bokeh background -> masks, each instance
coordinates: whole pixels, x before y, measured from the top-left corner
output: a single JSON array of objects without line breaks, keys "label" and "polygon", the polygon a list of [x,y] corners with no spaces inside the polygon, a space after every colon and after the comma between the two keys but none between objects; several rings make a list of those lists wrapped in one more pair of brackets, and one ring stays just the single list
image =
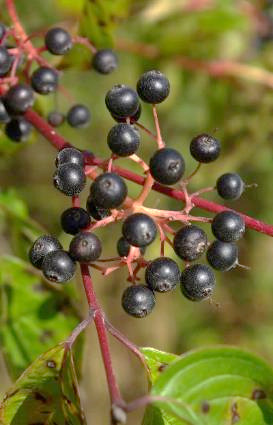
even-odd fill
[{"label": "bokeh background", "polygon": [[[171,95],[158,109],[163,137],[169,146],[176,148],[185,156],[188,174],[196,166],[189,154],[189,141],[200,132],[215,133],[222,143],[222,156],[214,163],[203,166],[189,187],[194,191],[200,188],[214,185],[218,176],[229,171],[238,172],[247,183],[257,183],[259,188],[246,190],[241,199],[227,205],[272,224],[273,116],[273,7],[271,1],[223,0],[207,1],[169,0],[141,1],[111,0],[107,6],[112,7],[116,2],[119,13],[111,20],[115,22],[114,42],[119,58],[119,69],[110,76],[102,76],[95,73],[82,58],[91,56],[86,50],[77,49],[59,65],[63,68],[62,82],[68,93],[37,100],[37,107],[44,116],[57,105],[65,113],[74,102],[88,104],[92,114],[92,122],[89,128],[79,131],[63,125],[59,131],[78,148],[91,150],[100,156],[109,156],[106,140],[108,131],[114,123],[104,105],[105,92],[115,83],[123,83],[134,87],[140,74],[151,69],[159,69],[167,75],[171,83]],[[136,344],[177,353],[212,344],[231,344],[252,350],[272,362],[273,350],[273,292],[272,269],[273,244],[270,237],[247,230],[245,238],[240,243],[240,263],[249,266],[251,270],[239,268],[227,273],[217,273],[217,288],[212,302],[192,303],[181,296],[179,287],[175,293],[158,296],[156,310],[144,320],[137,320],[125,315],[121,308],[120,300],[123,289],[127,286],[125,269],[104,278],[95,271],[93,275],[98,296],[110,321]],[[33,233],[22,229],[22,223],[14,217],[14,210],[23,209],[29,217],[49,232],[58,235],[66,247],[70,237],[60,232],[60,213],[70,205],[69,200],[53,188],[52,177],[56,152],[46,141],[36,134],[28,142],[17,145],[7,140],[1,128],[0,133],[0,254],[16,256],[26,260]],[[108,395],[95,334],[90,328],[85,342],[81,388],[84,405],[89,423],[108,423]],[[76,33],[81,2],[73,0],[18,0],[16,3],[21,20],[29,33],[60,23]],[[137,361],[122,346],[111,340],[115,368],[123,393],[128,400],[140,395],[147,389],[144,373]],[[115,243],[122,231],[117,224],[98,232],[103,241],[103,256],[116,256]],[[206,65],[212,61],[230,61],[234,64],[246,64],[245,68],[236,65],[233,75],[212,76]],[[180,209],[179,203],[156,193],[150,196],[148,204],[164,209]],[[154,141],[142,133],[141,156],[147,161],[154,149]],[[0,390],[2,394],[11,383],[3,360],[0,371]],[[80,312],[87,307],[81,293],[80,278],[72,284],[80,295],[73,300]],[[153,130],[151,107],[144,105],[140,122]],[[159,256],[159,244],[155,243],[147,249],[147,259]],[[129,424],[140,424],[141,411],[130,416]],[[140,172],[137,166],[126,160],[118,162],[136,172]],[[130,195],[136,196],[141,188],[129,182]],[[0,0],[2,19],[8,23],[3,0]],[[209,199],[222,203],[215,193],[204,195]],[[84,206],[89,187],[80,195]],[[109,43],[109,38],[100,37],[99,44]],[[96,33],[96,27],[92,20],[89,31]],[[166,253],[181,263],[170,250]],[[209,227],[205,226],[207,232],[212,240]],[[73,298],[76,291],[68,289]],[[94,1],[93,7],[102,2]],[[26,346],[33,343],[24,340]],[[2,324],[4,319],[2,302]]]}]

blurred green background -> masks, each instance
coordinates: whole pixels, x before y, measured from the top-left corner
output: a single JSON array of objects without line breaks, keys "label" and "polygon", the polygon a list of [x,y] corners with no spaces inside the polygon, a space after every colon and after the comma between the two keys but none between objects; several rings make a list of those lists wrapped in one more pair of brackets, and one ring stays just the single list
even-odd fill
[{"label": "blurred green background", "polygon": [[[171,83],[171,93],[167,101],[158,108],[163,137],[169,146],[176,148],[185,156],[188,174],[196,166],[189,154],[189,141],[200,132],[214,132],[222,142],[222,156],[213,164],[203,166],[189,187],[193,190],[214,185],[218,176],[225,172],[238,172],[247,183],[258,183],[258,189],[248,189],[239,200],[227,205],[272,224],[273,114],[273,28],[273,9],[269,1],[254,1],[218,0],[212,1],[161,0],[153,1],[103,0],[87,3],[91,9],[106,3],[106,13],[100,26],[98,16],[89,21],[87,16],[81,18],[81,31],[96,39],[101,47],[111,43],[110,31],[115,25],[114,40],[120,62],[118,70],[109,76],[101,76],[92,71],[85,60],[90,56],[86,50],[77,48],[59,65],[63,69],[62,82],[69,92],[69,99],[62,92],[57,97],[38,99],[37,108],[45,115],[57,105],[65,113],[73,102],[88,104],[91,110],[92,122],[88,129],[74,130],[65,125],[59,131],[77,147],[93,151],[100,156],[108,157],[109,153],[106,142],[107,133],[114,123],[104,105],[105,92],[115,83],[124,83],[134,87],[140,74],[150,69],[159,69],[167,75]],[[139,321],[125,315],[120,306],[121,293],[127,284],[124,270],[105,277],[93,273],[98,296],[111,322],[136,344],[178,353],[209,344],[231,344],[250,349],[272,362],[273,348],[273,287],[271,263],[273,254],[273,245],[270,237],[248,230],[245,237],[240,243],[240,263],[251,267],[249,271],[239,268],[228,273],[217,273],[217,288],[212,302],[192,303],[182,297],[179,290],[174,293],[157,297],[157,307],[151,316]],[[15,211],[33,219],[49,232],[58,235],[66,247],[70,237],[60,233],[60,213],[71,203],[51,186],[56,152],[46,141],[36,134],[30,141],[19,146],[7,140],[1,128],[0,137],[0,255],[9,254],[26,260],[26,253],[31,241],[39,231],[36,224],[30,223],[25,228]],[[94,331],[90,329],[84,351],[82,389],[83,402],[90,423],[108,423],[108,399],[103,370]],[[83,2],[71,0],[17,0],[18,12],[28,33],[61,23],[76,33],[79,14]],[[137,361],[121,346],[111,340],[114,363],[122,390],[128,400],[146,391],[145,375]],[[178,57],[201,61],[226,60],[249,65],[239,78],[228,76],[217,78],[199,70],[191,71],[180,66]],[[119,237],[121,229],[118,224],[98,232],[103,240],[103,257],[115,256],[115,242]],[[148,199],[148,205],[156,205],[163,209],[180,209],[179,203],[155,193]],[[251,79],[251,67],[266,69],[271,77],[271,86]],[[143,134],[140,152],[144,159],[148,160],[155,147],[153,141]],[[144,105],[140,122],[153,130],[151,107]],[[11,383],[2,361],[0,389],[3,393]],[[159,244],[155,243],[147,249],[147,258],[154,258],[159,255]],[[75,290],[66,288],[80,310],[87,307],[85,301],[74,300]],[[136,172],[140,172],[137,166],[126,160],[118,162]],[[139,424],[141,412],[130,416],[129,424]],[[129,183],[130,195],[135,197],[141,188]],[[2,19],[8,23],[3,0],[0,0]],[[189,4],[204,4],[200,11],[189,9]],[[222,203],[215,193],[206,198]],[[88,192],[88,186],[81,196],[83,206]],[[74,285],[80,291],[80,279]],[[167,255],[175,257],[172,251],[167,250]],[[208,225],[206,231],[212,239]],[[33,344],[31,339],[24,344]]]}]

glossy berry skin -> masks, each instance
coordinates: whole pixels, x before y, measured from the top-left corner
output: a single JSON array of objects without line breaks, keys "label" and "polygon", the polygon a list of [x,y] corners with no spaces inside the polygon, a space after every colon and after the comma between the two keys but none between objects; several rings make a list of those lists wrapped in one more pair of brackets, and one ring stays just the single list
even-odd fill
[{"label": "glossy berry skin", "polygon": [[0,100],[0,124],[7,123],[10,121],[10,117],[8,113],[2,100],[1,98]]},{"label": "glossy berry skin", "polygon": [[[141,115],[142,110],[141,105],[140,103],[138,107],[138,108],[134,115],[130,116],[129,118],[130,122],[130,124],[133,124],[138,121]],[[126,120],[128,117],[120,117],[112,113],[111,112],[111,116],[115,119],[114,120],[121,123],[126,123]]]},{"label": "glossy berry skin", "polygon": [[111,49],[101,49],[96,52],[93,57],[92,64],[94,69],[99,73],[103,74],[107,74],[111,73],[117,68],[118,64],[118,60],[117,56],[113,50]]},{"label": "glossy berry skin", "polygon": [[84,128],[88,126],[90,122],[91,118],[90,110],[87,106],[80,104],[78,104],[71,107],[67,114],[67,121],[70,126],[74,128]]},{"label": "glossy berry skin", "polygon": [[236,173],[227,173],[220,176],[217,181],[216,186],[219,197],[220,195],[223,199],[230,200],[235,200],[239,198],[243,192],[245,187],[244,183],[240,176]]},{"label": "glossy berry skin", "polygon": [[99,239],[95,234],[88,232],[80,232],[73,238],[70,244],[69,251],[70,254],[73,259],[81,263],[88,263],[96,260],[100,257],[102,250],[101,243]]},{"label": "glossy berry skin", "polygon": [[57,90],[58,84],[58,74],[54,69],[47,67],[40,67],[34,71],[31,77],[31,85],[34,91],[38,92],[37,93],[45,95],[53,92]]},{"label": "glossy berry skin", "polygon": [[205,250],[208,242],[206,233],[202,229],[197,226],[193,225],[187,225],[176,232],[173,243],[174,249],[177,255],[185,261],[193,261],[201,257]]},{"label": "glossy berry skin", "polygon": [[87,211],[90,215],[93,218],[97,221],[99,221],[111,215],[111,213],[110,209],[107,209],[99,206],[95,204],[91,195],[89,195],[87,199],[86,205],[86,209]]},{"label": "glossy berry skin", "polygon": [[105,100],[106,105],[109,111],[113,114],[118,117],[127,117],[134,116],[137,111],[139,106],[139,102],[137,94],[133,89],[125,85],[115,85],[111,90],[107,92]]},{"label": "glossy berry skin", "polygon": [[210,245],[207,251],[207,260],[211,267],[217,270],[222,271],[227,271],[235,267],[238,261],[238,246],[234,243],[229,243],[216,240]]},{"label": "glossy berry skin", "polygon": [[108,134],[107,142],[110,149],[113,153],[122,157],[129,156],[133,154],[138,150],[140,143],[140,135],[138,130],[130,124],[120,123],[111,128],[110,132]]},{"label": "glossy berry skin", "polygon": [[33,90],[27,84],[20,83],[11,87],[6,94],[4,99],[5,105],[8,111],[15,114],[22,114],[26,112],[26,110],[32,107],[34,103],[34,99]]},{"label": "glossy berry skin", "polygon": [[60,113],[62,112],[55,111],[53,111],[49,113],[47,119],[48,123],[53,127],[59,127],[64,122],[65,118],[64,114]]},{"label": "glossy berry skin", "polygon": [[33,243],[33,244],[29,252],[29,259],[32,265],[37,268],[40,269],[42,268],[42,264],[45,256],[51,252],[54,252],[62,249],[62,246],[59,241],[55,237],[48,235],[44,235],[40,237]]},{"label": "glossy berry skin", "polygon": [[121,205],[124,201],[127,195],[128,191],[127,187],[123,179],[119,175],[109,172],[107,172],[100,175],[96,178],[92,184],[90,189],[90,193],[96,205],[100,206],[107,209],[111,208],[115,208]]},{"label": "glossy berry skin", "polygon": [[74,148],[63,148],[63,149],[59,151],[55,161],[56,167],[59,167],[65,164],[75,164],[81,167],[85,166],[84,165],[84,156],[82,152]]},{"label": "glossy berry skin", "polygon": [[185,169],[185,162],[183,158],[179,152],[174,149],[170,148],[163,148],[155,152],[155,153],[150,160],[150,171],[153,178],[159,183],[167,185],[171,185],[177,183],[182,177],[184,173]]},{"label": "glossy berry skin", "polygon": [[74,207],[72,207],[67,209],[62,213],[61,218],[61,224],[62,228],[66,233],[70,234],[75,235],[80,231],[84,229],[90,225],[91,221],[90,217],[87,211],[82,208]]},{"label": "glossy berry skin", "polygon": [[[118,240],[117,245],[117,251],[119,256],[122,257],[127,257],[129,254],[131,246],[128,242],[124,237],[122,237]],[[144,247],[140,248],[140,250],[142,256],[145,252],[146,248]]]},{"label": "glossy berry skin", "polygon": [[159,257],[151,262],[146,269],[145,276],[145,280],[147,285],[151,290],[161,292],[165,292],[173,290],[180,281],[180,271],[178,266],[176,262],[171,259],[167,257]]},{"label": "glossy berry skin", "polygon": [[56,55],[63,55],[67,53],[72,47],[72,40],[70,34],[65,29],[58,27],[56,27],[51,29],[46,33],[45,40],[45,45],[48,51],[53,54]]},{"label": "glossy berry skin", "polygon": [[122,233],[125,238],[129,244],[138,247],[144,247],[149,245],[153,242],[156,237],[157,233],[157,228],[155,223],[153,219],[149,216],[145,214],[141,213],[136,213],[127,217],[124,222],[122,228]]},{"label": "glossy berry skin", "polygon": [[142,318],[150,314],[153,309],[155,305],[155,298],[153,293],[147,286],[141,285],[133,285],[126,288],[123,294],[122,299],[122,306],[126,313],[134,317],[138,318]]},{"label": "glossy berry skin", "polygon": [[26,141],[28,138],[30,134],[32,129],[32,125],[27,121],[23,118],[19,117],[21,118],[14,118],[12,119],[6,124],[5,129],[5,133],[9,139],[15,142],[19,142]]},{"label": "glossy berry skin", "polygon": [[190,152],[194,159],[201,163],[209,163],[215,160],[219,157],[221,149],[220,142],[215,138],[209,135],[204,133],[199,135],[192,139],[190,146]]},{"label": "glossy berry skin", "polygon": [[44,258],[42,265],[42,270],[45,277],[50,281],[57,283],[63,283],[68,281],[72,279],[75,273],[76,267],[75,263],[67,252],[63,250],[59,250],[52,252],[48,253]]},{"label": "glossy berry skin", "polygon": [[11,67],[13,59],[12,60],[12,56],[11,56],[6,48],[2,46],[0,46],[0,76],[4,76],[7,74]]},{"label": "glossy berry skin", "polygon": [[223,211],[214,217],[211,225],[212,231],[215,237],[219,240],[223,242],[234,242],[242,238],[245,232],[245,225],[244,221],[239,214],[232,211]]},{"label": "glossy berry skin", "polygon": [[86,181],[86,177],[83,168],[76,164],[72,163],[67,163],[62,165],[58,168],[54,174],[53,179],[54,184],[56,188],[66,195],[71,196],[78,195],[84,188]]},{"label": "glossy berry skin", "polygon": [[211,268],[205,265],[199,264],[195,264],[186,268],[181,274],[181,291],[185,297],[192,301],[200,301],[208,298],[212,295],[216,282],[214,274]]},{"label": "glossy berry skin", "polygon": [[169,81],[164,74],[157,70],[153,70],[145,73],[141,76],[137,83],[137,92],[140,98],[145,102],[153,104],[157,104],[162,102],[168,97],[170,90],[170,85]]}]

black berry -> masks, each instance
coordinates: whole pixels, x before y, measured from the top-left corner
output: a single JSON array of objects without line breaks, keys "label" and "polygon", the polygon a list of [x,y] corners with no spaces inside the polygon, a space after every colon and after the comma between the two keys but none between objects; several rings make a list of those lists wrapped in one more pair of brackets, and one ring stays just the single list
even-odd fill
[{"label": "black berry", "polygon": [[141,105],[140,103],[138,107],[138,108],[135,114],[129,117],[120,117],[112,113],[111,114],[115,121],[120,122],[126,123],[127,122],[127,118],[129,118],[130,122],[130,124],[133,124],[138,121],[141,115],[142,110]]},{"label": "black berry", "polygon": [[75,273],[76,267],[75,263],[67,252],[62,250],[58,250],[53,252],[48,253],[44,258],[42,265],[42,270],[45,277],[50,281],[58,283],[63,283],[68,281],[72,279]]},{"label": "black berry", "polygon": [[41,269],[44,257],[49,253],[52,252],[62,249],[62,245],[60,243],[55,237],[48,235],[43,235],[36,240],[32,246],[29,252],[29,259],[33,266],[37,268]]},{"label": "black berry", "polygon": [[65,118],[64,114],[60,113],[62,112],[54,111],[53,111],[48,114],[47,120],[50,125],[54,127],[59,127],[64,122]]},{"label": "black berry", "polygon": [[145,276],[145,280],[148,286],[151,290],[161,292],[165,292],[173,290],[180,281],[180,271],[176,262],[171,259],[167,257],[159,257],[151,262],[146,269]]},{"label": "black berry", "polygon": [[111,208],[115,208],[121,205],[125,199],[127,195],[128,190],[126,185],[123,179],[117,174],[109,172],[107,172],[98,176],[94,181],[91,186],[90,191],[92,198],[96,204],[106,209]]},{"label": "black berry", "polygon": [[133,89],[127,86],[123,85],[115,85],[106,95],[105,102],[107,107],[110,112],[116,116],[121,117],[129,117],[135,115],[137,111],[139,106],[139,102],[137,94]]},{"label": "black berry", "polygon": [[129,243],[131,245],[139,247],[144,247],[152,243],[156,237],[157,232],[157,228],[155,223],[153,219],[149,216],[145,214],[141,213],[136,213],[127,217],[124,222],[122,228],[122,233],[125,238]]},{"label": "black berry", "polygon": [[95,219],[97,221],[99,221],[111,215],[111,213],[110,209],[107,209],[99,206],[95,204],[91,195],[89,195],[87,199],[86,206],[86,208],[91,217]]},{"label": "black berry", "polygon": [[102,250],[101,243],[99,239],[95,234],[88,232],[80,232],[73,238],[70,244],[69,251],[70,255],[75,261],[79,261],[81,263],[88,263],[96,260],[100,257]]},{"label": "black berry", "polygon": [[[128,242],[124,237],[122,237],[118,240],[117,245],[117,251],[120,257],[127,257],[129,254],[131,246]],[[140,251],[142,255],[144,254],[146,249],[145,247],[141,247],[140,250]]]},{"label": "black berry", "polygon": [[216,240],[210,246],[207,251],[207,260],[210,265],[215,269],[221,271],[228,271],[236,265],[238,261],[238,246],[234,243],[229,243]]},{"label": "black berry", "polygon": [[6,94],[5,99],[5,105],[10,113],[20,114],[26,112],[27,109],[33,106],[34,102],[34,98],[33,91],[27,84],[20,83],[11,87]]},{"label": "black berry", "polygon": [[14,118],[12,119],[6,124],[5,129],[5,133],[10,140],[17,142],[19,142],[27,140],[29,135],[30,135],[32,129],[32,125],[27,121],[23,118],[19,117],[21,118]]},{"label": "black berry", "polygon": [[0,46],[0,76],[3,76],[7,74],[11,67],[12,63],[12,56],[11,56],[6,48],[2,46]]},{"label": "black berry", "polygon": [[2,23],[0,23],[0,39],[1,41],[6,33],[6,26]]},{"label": "black berry", "polygon": [[82,208],[72,207],[73,208],[69,208],[62,213],[61,218],[61,224],[62,228],[66,233],[74,235],[76,234],[83,229],[84,229],[90,225],[91,221],[90,217],[87,211]]},{"label": "black berry", "polygon": [[84,163],[84,156],[82,152],[74,148],[62,148],[64,149],[60,150],[57,156],[55,161],[56,167],[59,167],[65,164],[75,164],[81,167],[83,167]]},{"label": "black berry", "polygon": [[8,123],[10,121],[10,117],[2,100],[1,98],[0,101],[0,122],[1,124],[6,123]]},{"label": "black berry", "polygon": [[179,152],[174,149],[168,148],[163,148],[155,152],[155,153],[150,160],[150,170],[151,174],[156,181],[162,184],[171,185],[176,183],[180,180],[184,173],[185,169],[185,162],[183,158]]},{"label": "black berry", "polygon": [[49,52],[55,55],[63,55],[69,51],[72,47],[72,40],[70,34],[65,29],[57,27],[51,29],[46,33],[45,40],[45,45]]},{"label": "black berry", "polygon": [[85,185],[86,181],[85,174],[83,168],[76,164],[72,163],[67,163],[62,165],[58,168],[54,174],[53,179],[54,184],[56,188],[68,196],[73,196],[79,194],[83,189]]},{"label": "black berry", "polygon": [[209,163],[217,159],[220,154],[221,148],[220,142],[215,138],[207,134],[200,134],[194,138],[191,142],[190,147],[190,153],[195,159],[201,163]]},{"label": "black berry", "polygon": [[76,128],[83,128],[87,126],[90,122],[91,116],[89,108],[87,106],[80,104],[78,104],[71,107],[67,114],[67,121],[70,126]]},{"label": "black berry", "polygon": [[181,258],[186,261],[193,261],[201,257],[205,250],[208,242],[206,233],[202,229],[197,226],[193,225],[188,225],[178,230],[175,235],[173,243],[174,243],[174,249],[177,255]]},{"label": "black berry", "polygon": [[140,135],[138,130],[130,124],[120,123],[111,128],[107,139],[108,145],[112,152],[119,156],[124,157],[129,156],[133,154],[138,150],[140,143]]},{"label": "black berry", "polygon": [[224,199],[229,200],[235,200],[239,198],[243,192],[245,187],[244,183],[240,176],[236,173],[227,173],[222,175],[218,178],[216,186],[218,194]]},{"label": "black berry", "polygon": [[100,73],[103,74],[108,74],[112,72],[116,69],[118,65],[118,61],[117,56],[113,50],[111,49],[101,49],[103,50],[98,50],[94,55],[93,57],[92,64],[95,70]]},{"label": "black berry", "polygon": [[234,242],[242,238],[244,234],[245,230],[245,225],[244,221],[239,214],[232,211],[223,211],[214,217],[211,225],[214,236],[219,240],[223,242]]},{"label": "black berry", "polygon": [[37,93],[46,95],[47,94],[54,92],[57,88],[58,84],[58,74],[54,69],[47,67],[40,67],[34,71],[31,77],[31,85],[32,87]]},{"label": "black berry", "polygon": [[155,305],[155,298],[153,292],[147,287],[143,285],[133,285],[128,287],[127,287],[123,294],[122,299],[122,306],[126,313],[137,318],[142,318],[150,314],[153,309]]},{"label": "black berry", "polygon": [[153,70],[147,72],[142,75],[138,81],[137,86],[137,91],[140,98],[145,102],[153,104],[157,104],[162,102],[168,97],[170,90],[170,85],[169,81],[164,74],[157,70]]},{"label": "black berry", "polygon": [[210,297],[214,289],[216,282],[214,274],[210,267],[200,264],[195,264],[186,268],[181,274],[181,290],[185,297],[193,301],[200,301]]}]

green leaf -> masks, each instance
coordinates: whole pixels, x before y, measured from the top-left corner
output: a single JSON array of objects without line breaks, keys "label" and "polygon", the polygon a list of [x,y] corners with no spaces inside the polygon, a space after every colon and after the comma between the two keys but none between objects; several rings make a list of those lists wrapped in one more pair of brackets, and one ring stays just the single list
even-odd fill
[{"label": "green leaf", "polygon": [[256,425],[273,425],[273,370],[265,362],[254,355],[236,348],[222,347],[203,349],[190,353],[171,363],[155,382],[151,392],[152,396],[166,397],[166,401],[156,401],[153,405],[148,407],[145,414],[143,425],[173,424],[171,425],[217,425],[221,424]]},{"label": "green leaf", "polygon": [[0,421],[1,425],[27,425],[31,424],[56,425],[86,425],[85,418],[80,403],[77,380],[74,367],[72,352],[66,348],[65,343],[62,343],[51,349],[37,358],[25,372],[21,376],[10,390],[6,394],[0,408]]},{"label": "green leaf", "polygon": [[141,348],[141,351],[144,355],[148,366],[151,373],[151,383],[153,384],[160,375],[170,363],[178,359],[179,357],[180,356],[174,354],[168,353],[153,348],[147,347],[143,347],[145,348]]}]

